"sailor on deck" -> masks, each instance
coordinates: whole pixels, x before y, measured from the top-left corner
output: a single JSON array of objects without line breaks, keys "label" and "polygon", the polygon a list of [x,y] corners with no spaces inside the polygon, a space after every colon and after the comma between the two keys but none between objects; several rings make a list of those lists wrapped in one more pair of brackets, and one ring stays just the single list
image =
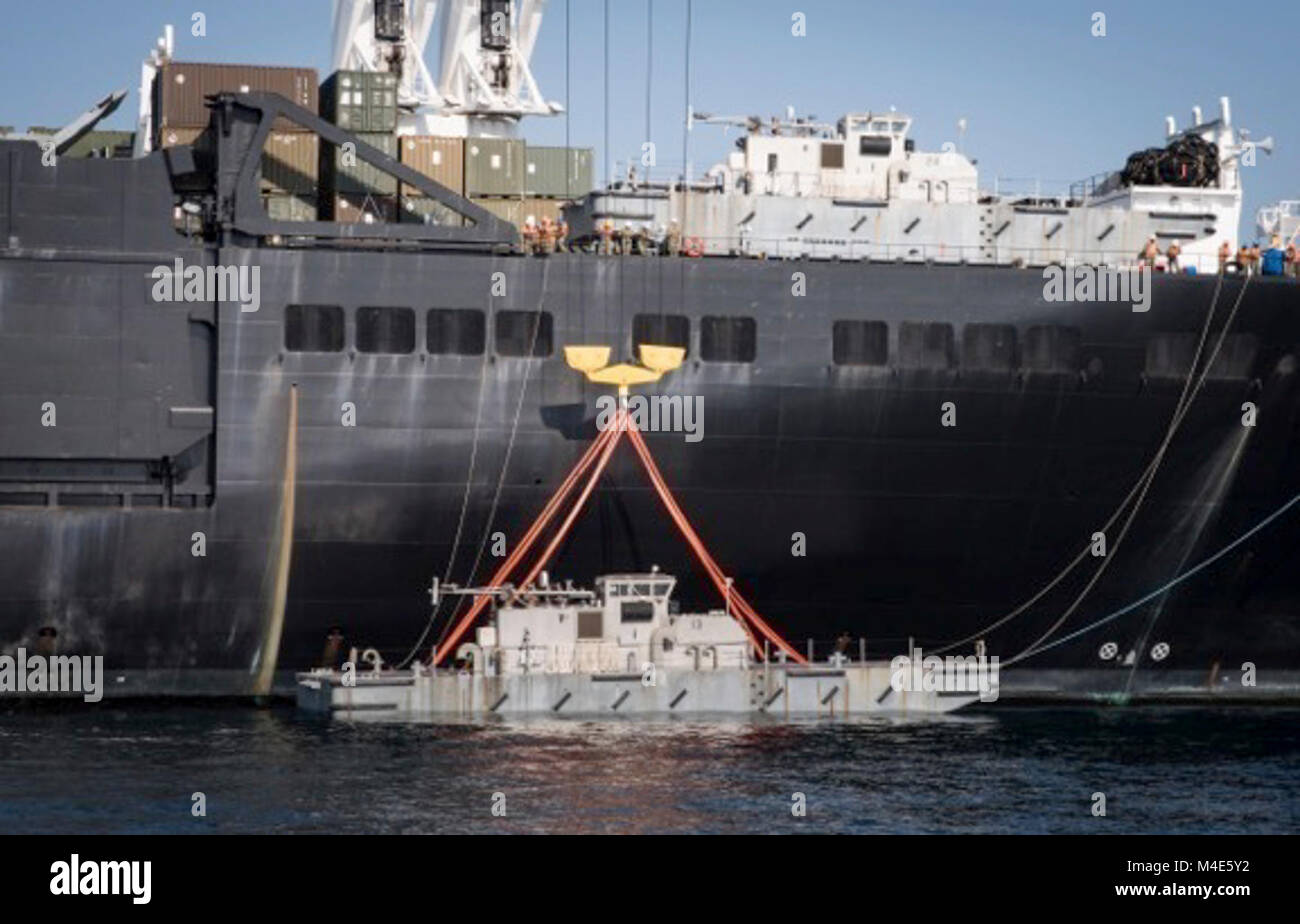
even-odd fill
[{"label": "sailor on deck", "polygon": [[1154,269],[1159,250],[1156,238],[1152,235],[1149,239],[1140,255],[1141,258],[1149,268]]}]

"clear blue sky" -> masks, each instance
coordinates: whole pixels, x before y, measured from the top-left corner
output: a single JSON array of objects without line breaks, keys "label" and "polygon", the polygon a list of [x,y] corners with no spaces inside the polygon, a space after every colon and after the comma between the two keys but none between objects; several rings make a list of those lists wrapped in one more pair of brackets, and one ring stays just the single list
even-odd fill
[{"label": "clear blue sky", "polygon": [[[1243,233],[1253,237],[1255,209],[1280,198],[1300,198],[1300,3],[1288,0],[1242,6],[1198,0],[1025,0],[876,2],[867,0],[694,0],[691,99],[698,111],[774,115],[788,106],[832,121],[844,112],[896,107],[914,117],[919,149],[935,149],[956,137],[956,120],[968,118],[965,151],[977,160],[987,186],[995,175],[1066,182],[1120,166],[1132,150],[1161,143],[1166,113],[1185,126],[1195,103],[1214,114],[1221,94],[1231,96],[1236,124],[1276,138],[1278,152],[1247,170]],[[109,124],[129,128],[135,109],[140,60],[165,22],[177,26],[177,58],[187,60],[315,65],[325,76],[330,54],[331,0],[190,0],[186,3],[145,0],[76,0],[57,4],[6,3],[6,52],[0,60],[0,125],[61,124],[112,88],[130,87],[132,96]],[[533,67],[546,97],[568,103],[570,143],[605,149],[604,0],[549,0]],[[647,0],[610,0],[610,160],[636,156],[646,137]],[[663,168],[679,169],[682,159],[686,0],[653,0],[651,130]],[[735,137],[718,127],[698,126],[691,136],[691,160],[697,172],[724,156]],[[523,134],[533,143],[564,143],[564,117],[526,121]],[[207,16],[207,37],[189,35],[190,16],[197,8]],[[807,36],[791,36],[791,16],[797,10],[806,14]],[[1091,36],[1093,11],[1107,14],[1105,38]],[[568,90],[565,75],[566,5],[571,10]]]}]

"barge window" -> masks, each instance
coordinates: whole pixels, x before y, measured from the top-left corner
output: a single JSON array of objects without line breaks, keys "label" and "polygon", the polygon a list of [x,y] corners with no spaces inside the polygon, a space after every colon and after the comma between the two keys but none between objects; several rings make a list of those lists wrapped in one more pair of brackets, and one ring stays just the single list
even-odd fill
[{"label": "barge window", "polygon": [[689,356],[690,322],[686,316],[669,314],[636,314],[633,319],[633,345],[644,344],[679,347],[684,348]]},{"label": "barge window", "polygon": [[844,164],[844,147],[843,143],[822,142],[821,147],[821,167],[827,169],[843,168]]},{"label": "barge window", "polygon": [[1026,333],[1023,363],[1024,367],[1032,371],[1059,372],[1077,371],[1081,336],[1079,329],[1057,325],[1031,326]]},{"label": "barge window", "polygon": [[888,328],[884,321],[841,320],[833,322],[832,352],[834,365],[850,365],[885,366],[888,361]]},{"label": "barge window", "polygon": [[651,622],[654,615],[654,604],[649,602],[633,601],[635,602],[622,602],[621,607],[621,621],[625,623],[630,622]]},{"label": "barge window", "polygon": [[430,354],[444,354],[468,356],[482,355],[485,349],[486,335],[485,314],[477,309],[457,309],[433,308],[427,313],[426,347]]},{"label": "barge window", "polygon": [[495,315],[495,336],[497,353],[503,356],[522,357],[530,356],[545,357],[552,354],[553,326],[553,316],[548,312],[503,310]]},{"label": "barge window", "polygon": [[415,313],[413,309],[404,307],[362,307],[357,310],[356,348],[361,353],[410,354],[415,349]]},{"label": "barge window", "polygon": [[339,352],[343,350],[345,326],[343,309],[339,306],[327,305],[287,305],[285,315],[285,350],[296,352]]},{"label": "barge window", "polygon": [[1016,366],[1017,331],[1013,325],[972,323],[966,325],[963,330],[962,361],[963,368],[987,371],[1012,371]]},{"label": "barge window", "polygon": [[700,321],[700,346],[701,358],[707,361],[752,363],[756,356],[756,320],[748,317],[727,317],[705,316]]},{"label": "barge window", "polygon": [[899,331],[899,364],[911,368],[948,369],[952,367],[954,358],[954,330],[952,324],[933,322],[902,322]]}]

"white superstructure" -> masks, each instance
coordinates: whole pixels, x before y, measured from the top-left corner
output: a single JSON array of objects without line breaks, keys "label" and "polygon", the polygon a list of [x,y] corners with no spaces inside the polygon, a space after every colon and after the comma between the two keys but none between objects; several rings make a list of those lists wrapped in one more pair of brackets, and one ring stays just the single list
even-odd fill
[{"label": "white superstructure", "polygon": [[1253,165],[1258,152],[1272,152],[1271,138],[1254,144],[1232,125],[1229,100],[1222,98],[1220,117],[1206,121],[1195,108],[1190,126],[1179,132],[1168,118],[1166,144],[1190,146],[1212,160],[1201,185],[1178,181],[1147,184],[1115,170],[1051,195],[1028,186],[1012,193],[1003,184],[981,185],[975,163],[949,143],[940,151],[917,151],[910,137],[912,118],[895,111],[849,113],[832,126],[810,119],[694,116],[700,122],[743,126],[746,132],[726,160],[708,170],[704,183],[644,185],[623,182],[595,194],[569,218],[575,236],[598,235],[602,225],[643,230],[658,238],[675,222],[684,240],[695,238],[705,254],[1041,265],[1059,262],[1116,265],[1134,262],[1152,236],[1163,256],[1175,241],[1181,249],[1180,267],[1205,272],[1217,271],[1219,247],[1226,241],[1235,252],[1241,215],[1243,166]]}]

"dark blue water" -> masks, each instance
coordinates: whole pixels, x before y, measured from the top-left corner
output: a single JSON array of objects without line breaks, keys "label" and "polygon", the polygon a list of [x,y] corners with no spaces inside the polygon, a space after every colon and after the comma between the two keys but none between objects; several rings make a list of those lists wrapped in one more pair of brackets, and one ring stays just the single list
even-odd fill
[{"label": "dark blue water", "polygon": [[[485,726],[354,724],[303,719],[290,708],[100,707],[65,713],[13,708],[0,713],[0,832],[99,833],[206,832],[858,832],[862,833],[1007,832],[1291,833],[1300,828],[1300,710],[1107,708],[1062,710],[1006,708],[935,720],[793,725],[747,723],[558,721]],[[207,817],[191,815],[191,795],[205,793]],[[1106,793],[1106,818],[1092,817],[1094,792]],[[806,795],[807,817],[792,817],[792,795]],[[492,814],[494,792],[504,794],[505,818]]]}]

